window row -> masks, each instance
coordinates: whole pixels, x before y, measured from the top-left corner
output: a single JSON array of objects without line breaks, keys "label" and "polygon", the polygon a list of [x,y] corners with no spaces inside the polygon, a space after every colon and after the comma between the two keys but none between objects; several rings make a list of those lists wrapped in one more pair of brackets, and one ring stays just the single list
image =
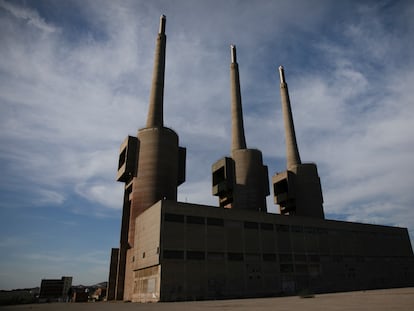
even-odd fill
[{"label": "window row", "polygon": [[281,254],[277,255],[276,253],[250,254],[246,254],[237,252],[213,252],[193,251],[173,250],[163,250],[163,259],[184,259],[184,254],[187,260],[223,260],[227,259],[229,261],[259,261],[272,262],[277,261],[279,256],[280,262],[293,262],[294,259],[297,262],[319,262],[320,260],[319,255],[291,254]]}]

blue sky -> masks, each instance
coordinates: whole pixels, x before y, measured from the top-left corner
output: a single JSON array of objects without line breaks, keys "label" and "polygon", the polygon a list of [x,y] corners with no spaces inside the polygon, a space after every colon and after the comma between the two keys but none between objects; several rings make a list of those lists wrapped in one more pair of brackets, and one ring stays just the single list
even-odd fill
[{"label": "blue sky", "polygon": [[[414,39],[414,3],[410,1],[327,1],[323,0],[265,1],[199,1],[195,0],[159,1],[0,1],[0,289],[38,286],[41,279],[72,275],[76,284],[91,284],[107,280],[110,248],[118,246],[122,199],[122,184],[115,182],[119,147],[124,138],[145,126],[152,70],[155,39],[161,13],[167,16],[167,50],[164,123],[179,134],[181,146],[187,147],[187,180],[179,189],[179,201],[217,205],[217,199],[211,195],[211,164],[230,152],[230,91],[229,82],[230,44],[237,45],[247,145],[262,151],[271,176],[285,167],[285,153],[277,67],[284,65],[291,98],[297,137],[302,161],[317,163],[322,184],[327,218],[407,227],[412,237],[414,232],[414,134]],[[272,212],[277,210],[270,195],[267,205]]]}]

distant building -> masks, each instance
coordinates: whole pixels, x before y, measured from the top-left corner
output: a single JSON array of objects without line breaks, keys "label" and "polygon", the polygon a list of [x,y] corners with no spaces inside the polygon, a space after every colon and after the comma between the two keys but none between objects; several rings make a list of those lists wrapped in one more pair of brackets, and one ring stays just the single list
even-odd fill
[{"label": "distant building", "polygon": [[64,276],[60,279],[42,279],[41,282],[40,292],[39,296],[39,300],[50,301],[67,301],[71,293],[72,281],[72,277]]},{"label": "distant building", "polygon": [[74,292],[72,298],[71,296],[71,301],[74,302],[88,302],[89,298],[89,292],[84,290],[82,291],[77,290],[77,291]]},{"label": "distant building", "polygon": [[232,95],[232,147],[230,157],[225,157],[212,165],[212,194],[218,197],[218,207],[177,202],[177,188],[185,179],[185,148],[179,147],[177,133],[163,125],[163,98],[166,42],[165,27],[165,16],[162,16],[156,46],[154,70],[149,109],[146,127],[138,131],[137,137],[128,136],[120,148],[117,180],[125,183],[120,242],[119,248],[112,249],[107,299],[143,302],[259,297],[304,293],[319,293],[397,287],[414,286],[414,257],[407,229],[403,228],[330,220],[325,219],[322,191],[316,163],[302,163],[296,140],[288,91],[283,68],[279,67],[281,99],[285,131],[287,162],[286,170],[273,176],[272,181],[274,201],[280,208],[280,214],[268,214],[265,197],[269,195],[267,167],[262,163],[262,155],[259,150],[247,148],[244,135],[238,67],[235,47],[232,46],[230,71]]}]

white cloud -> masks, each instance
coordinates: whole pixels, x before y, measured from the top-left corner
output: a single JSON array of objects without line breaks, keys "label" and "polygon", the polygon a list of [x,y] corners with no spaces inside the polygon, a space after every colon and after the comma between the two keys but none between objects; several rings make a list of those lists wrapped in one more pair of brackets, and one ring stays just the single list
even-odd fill
[{"label": "white cloud", "polygon": [[54,32],[58,30],[57,28],[45,22],[43,18],[41,18],[37,12],[33,10],[23,7],[14,5],[10,3],[3,0],[0,0],[0,7],[6,10],[10,13],[15,17],[20,20],[45,32]]}]

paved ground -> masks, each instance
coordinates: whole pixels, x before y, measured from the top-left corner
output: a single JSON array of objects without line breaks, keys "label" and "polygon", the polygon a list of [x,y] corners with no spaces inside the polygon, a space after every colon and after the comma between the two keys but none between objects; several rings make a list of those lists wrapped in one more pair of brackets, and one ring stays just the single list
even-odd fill
[{"label": "paved ground", "polygon": [[312,311],[341,311],[345,310],[360,311],[414,311],[414,288],[404,288],[402,289],[393,289],[329,294],[317,295],[313,298],[286,297],[278,298],[245,299],[237,300],[208,301],[190,302],[163,303],[143,304],[138,303],[108,302],[86,303],[62,303],[38,304],[0,307],[1,310],[9,310],[18,311],[22,310],[45,311],[59,310],[68,311],[74,310],[87,311],[125,311],[129,310],[150,311],[166,310],[171,311],[194,310],[211,310],[209,311],[222,310],[228,311],[237,310],[258,310],[297,311],[301,310]]}]

